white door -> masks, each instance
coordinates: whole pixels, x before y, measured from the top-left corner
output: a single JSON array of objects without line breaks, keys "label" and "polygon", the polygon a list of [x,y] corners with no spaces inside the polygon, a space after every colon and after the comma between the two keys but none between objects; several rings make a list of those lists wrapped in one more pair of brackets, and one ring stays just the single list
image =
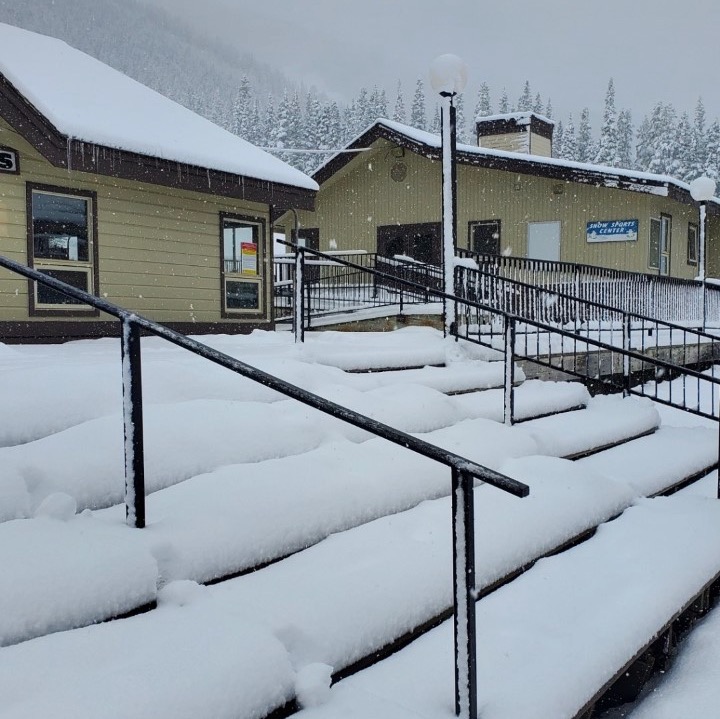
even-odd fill
[{"label": "white door", "polygon": [[560,261],[560,237],[561,223],[558,221],[550,222],[534,222],[528,223],[527,244],[527,258],[534,259],[556,261]]}]

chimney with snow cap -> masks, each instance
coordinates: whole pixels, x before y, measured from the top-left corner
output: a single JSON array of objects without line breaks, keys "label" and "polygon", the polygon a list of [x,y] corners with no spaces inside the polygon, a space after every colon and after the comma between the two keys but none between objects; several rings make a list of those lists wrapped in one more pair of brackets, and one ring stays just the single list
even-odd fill
[{"label": "chimney with snow cap", "polygon": [[477,143],[480,147],[548,157],[552,157],[552,144],[554,121],[534,112],[517,112],[511,113],[477,117],[476,121]]}]

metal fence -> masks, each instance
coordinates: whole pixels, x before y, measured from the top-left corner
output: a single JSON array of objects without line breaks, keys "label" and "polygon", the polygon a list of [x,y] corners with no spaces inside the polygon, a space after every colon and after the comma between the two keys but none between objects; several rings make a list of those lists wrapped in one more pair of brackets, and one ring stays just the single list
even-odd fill
[{"label": "metal fence", "polygon": [[645,273],[638,273],[589,265],[506,256],[486,255],[459,248],[458,256],[473,259],[481,272],[489,276],[516,281],[636,313],[654,316],[662,320],[699,327],[720,326],[720,286],[710,283]]}]

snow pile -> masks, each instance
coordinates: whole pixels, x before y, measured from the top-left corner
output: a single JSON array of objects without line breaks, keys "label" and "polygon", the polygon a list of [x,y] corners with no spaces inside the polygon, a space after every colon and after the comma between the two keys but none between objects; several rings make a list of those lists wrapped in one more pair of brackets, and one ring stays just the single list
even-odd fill
[{"label": "snow pile", "polygon": [[128,528],[110,526],[89,516],[72,517],[71,510],[75,505],[71,498],[54,495],[46,499],[38,513],[45,515],[36,519],[8,521],[0,524],[0,564],[3,576],[3,590],[0,594],[0,646],[11,644],[52,632],[70,629],[116,616],[153,602],[156,596],[157,566],[153,558]]}]

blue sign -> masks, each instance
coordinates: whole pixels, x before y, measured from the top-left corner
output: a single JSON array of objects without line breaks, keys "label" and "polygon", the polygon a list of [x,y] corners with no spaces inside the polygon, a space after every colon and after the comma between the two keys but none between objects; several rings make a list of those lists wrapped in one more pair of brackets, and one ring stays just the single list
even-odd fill
[{"label": "blue sign", "polygon": [[588,242],[629,241],[636,241],[638,236],[638,219],[631,220],[599,221],[587,222],[586,237]]}]

